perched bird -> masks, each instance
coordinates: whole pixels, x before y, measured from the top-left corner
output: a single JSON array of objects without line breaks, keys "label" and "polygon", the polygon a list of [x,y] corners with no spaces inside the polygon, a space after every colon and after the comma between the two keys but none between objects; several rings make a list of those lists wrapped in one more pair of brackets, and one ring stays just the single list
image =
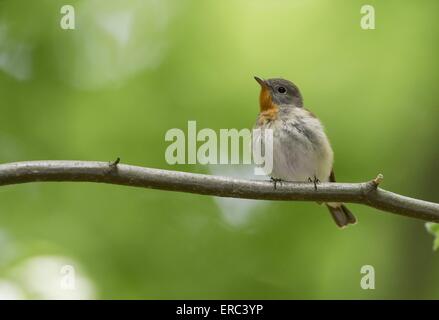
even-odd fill
[{"label": "perched bird", "polygon": [[[297,86],[288,80],[277,78],[264,80],[255,76],[255,80],[261,85],[260,98],[260,111],[254,128],[265,129],[272,129],[273,135],[273,167],[270,175],[276,186],[276,181],[313,182],[316,188],[318,182],[335,182],[335,177],[333,169],[333,151],[320,120],[311,112],[303,107],[303,98]],[[343,203],[325,203],[329,210],[336,224],[341,227],[356,223],[356,218]]]}]

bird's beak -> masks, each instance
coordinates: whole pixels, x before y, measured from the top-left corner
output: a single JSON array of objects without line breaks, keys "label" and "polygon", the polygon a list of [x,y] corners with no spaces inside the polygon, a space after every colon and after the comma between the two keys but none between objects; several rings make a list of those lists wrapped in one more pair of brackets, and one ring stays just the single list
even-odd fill
[{"label": "bird's beak", "polygon": [[262,79],[256,76],[253,78],[260,84],[262,88],[268,88],[268,86],[266,82]]}]

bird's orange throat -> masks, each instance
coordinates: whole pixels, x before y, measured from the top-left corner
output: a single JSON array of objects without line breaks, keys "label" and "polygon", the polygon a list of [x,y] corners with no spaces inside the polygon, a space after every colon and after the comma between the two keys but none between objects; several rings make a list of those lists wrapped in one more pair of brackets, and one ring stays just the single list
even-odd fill
[{"label": "bird's orange throat", "polygon": [[265,120],[274,120],[277,118],[278,110],[279,110],[277,105],[272,101],[272,97],[270,92],[267,88],[263,87],[261,88],[260,97],[260,116]]}]

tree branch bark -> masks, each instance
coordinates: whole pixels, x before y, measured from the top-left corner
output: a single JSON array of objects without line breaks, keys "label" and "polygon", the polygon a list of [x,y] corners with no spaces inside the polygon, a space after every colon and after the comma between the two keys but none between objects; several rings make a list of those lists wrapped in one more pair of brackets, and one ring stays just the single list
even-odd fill
[{"label": "tree branch bark", "polygon": [[119,159],[114,162],[74,161],[34,161],[0,164],[0,186],[34,182],[94,182],[190,193],[223,197],[268,200],[308,201],[321,202],[341,202],[362,204],[385,211],[426,221],[439,222],[439,204],[402,196],[382,189],[378,186],[382,179],[381,175],[371,181],[359,183],[320,183],[316,191],[313,183],[287,182],[278,183],[275,190],[271,181],[256,181],[174,171],[149,168],[120,164]]}]

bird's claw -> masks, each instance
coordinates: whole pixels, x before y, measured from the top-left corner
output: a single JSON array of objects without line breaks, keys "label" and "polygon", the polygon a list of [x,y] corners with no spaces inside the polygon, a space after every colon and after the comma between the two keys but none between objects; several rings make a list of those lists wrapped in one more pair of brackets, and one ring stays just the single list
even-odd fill
[{"label": "bird's claw", "polygon": [[282,183],[282,179],[275,178],[271,177],[270,180],[273,182],[274,186],[275,191],[277,188],[277,183]]},{"label": "bird's claw", "polygon": [[310,182],[314,183],[314,187],[316,191],[317,189],[317,184],[321,183],[320,182],[320,181],[315,175],[313,178],[309,177],[308,180]]}]

